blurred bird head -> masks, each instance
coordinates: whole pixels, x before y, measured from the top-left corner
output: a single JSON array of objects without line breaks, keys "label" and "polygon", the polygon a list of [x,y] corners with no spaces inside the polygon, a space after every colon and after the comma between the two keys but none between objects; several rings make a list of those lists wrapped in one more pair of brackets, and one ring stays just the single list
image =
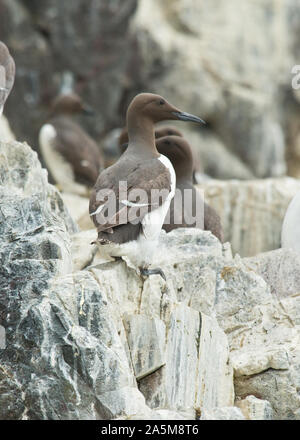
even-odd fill
[{"label": "blurred bird head", "polygon": [[94,112],[91,107],[84,103],[82,99],[76,94],[72,92],[72,93],[58,95],[54,100],[51,105],[51,110],[53,114],[63,114],[72,115],[77,114],[94,115]]},{"label": "blurred bird head", "polygon": [[183,137],[177,136],[166,136],[160,138],[156,140],[156,147],[159,153],[167,157],[171,162],[174,168],[176,175],[177,179],[184,178],[192,181],[194,163],[192,150],[189,144]]}]

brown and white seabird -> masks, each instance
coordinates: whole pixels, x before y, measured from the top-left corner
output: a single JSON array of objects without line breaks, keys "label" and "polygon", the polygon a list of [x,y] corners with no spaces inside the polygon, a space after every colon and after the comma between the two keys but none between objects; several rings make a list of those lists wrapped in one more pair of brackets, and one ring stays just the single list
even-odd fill
[{"label": "brown and white seabird", "polygon": [[156,147],[159,153],[167,157],[171,162],[174,168],[176,175],[176,190],[175,195],[171,202],[163,227],[163,229],[167,232],[180,227],[199,227],[210,231],[223,243],[223,231],[220,218],[216,211],[202,199],[201,195],[193,185],[193,156],[191,147],[183,137],[173,136],[167,136],[156,140]]},{"label": "brown and white seabird", "polygon": [[9,52],[8,48],[4,43],[0,41],[0,117],[2,114],[5,102],[13,86],[15,77],[15,64],[13,59]]},{"label": "brown and white seabird", "polygon": [[40,151],[42,155],[46,165],[59,188],[64,191],[87,196],[95,183],[100,172],[104,167],[104,163],[100,149],[97,144],[72,118],[77,114],[92,114],[91,109],[85,105],[79,96],[74,93],[60,95],[53,101],[50,118],[40,129],[39,138]]},{"label": "brown and white seabird", "polygon": [[[201,119],[188,113],[183,112],[170,104],[161,96],[148,93],[143,93],[136,96],[129,105],[126,116],[129,139],[128,147],[116,163],[102,172],[99,177],[93,190],[90,201],[90,214],[98,232],[97,242],[103,252],[112,257],[123,257],[144,275],[159,274],[164,277],[162,269],[148,269],[152,262],[161,229],[176,188],[176,177],[174,169],[169,159],[158,153],[155,143],[154,124],[164,120],[177,120],[204,123]],[[110,210],[112,200],[116,202],[115,209]],[[159,192],[160,198],[153,197],[153,192]]]}]

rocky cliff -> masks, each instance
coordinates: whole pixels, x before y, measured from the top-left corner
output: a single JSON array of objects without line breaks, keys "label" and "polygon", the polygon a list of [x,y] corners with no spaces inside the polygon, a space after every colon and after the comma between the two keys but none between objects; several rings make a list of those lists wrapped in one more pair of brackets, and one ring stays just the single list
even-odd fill
[{"label": "rocky cliff", "polygon": [[283,177],[279,178],[273,178],[243,181],[237,180],[228,180],[224,181],[211,179],[197,186],[203,191],[206,201],[215,208],[221,217],[225,236],[225,240],[231,243],[233,253],[239,253],[242,257],[250,256],[254,256],[262,252],[277,249],[281,246],[281,232],[283,220],[288,206],[291,200],[300,189],[300,180],[289,177]]},{"label": "rocky cliff", "polygon": [[[161,236],[161,246],[157,260],[167,276],[167,283],[157,275],[145,280],[123,263],[103,261],[90,243],[96,234],[94,230],[80,232],[66,208],[57,190],[48,183],[46,170],[42,169],[35,152],[26,143],[0,143],[0,233],[2,246],[0,252],[0,325],[2,338],[0,346],[0,419],[186,419],[300,419],[299,379],[300,357],[300,317],[297,261],[289,251],[277,250],[251,258],[233,257],[229,243],[222,244],[210,233],[195,229],[181,229]],[[280,263],[288,260],[293,262],[295,271]],[[283,274],[278,284],[278,266]]]}]

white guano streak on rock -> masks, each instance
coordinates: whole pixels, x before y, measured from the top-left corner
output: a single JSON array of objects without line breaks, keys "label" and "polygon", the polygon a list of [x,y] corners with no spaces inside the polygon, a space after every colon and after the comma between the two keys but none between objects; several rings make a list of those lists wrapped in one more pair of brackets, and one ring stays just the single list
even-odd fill
[{"label": "white guano streak on rock", "polygon": [[201,313],[201,329],[200,331],[198,369],[197,391],[195,407],[199,409],[203,408],[209,408],[227,406],[233,405],[234,401],[233,376],[233,370],[229,360],[229,349],[226,336],[219,326],[216,320]]},{"label": "white guano streak on rock", "polygon": [[130,351],[133,366],[135,373],[136,379],[139,380],[160,368],[165,364],[165,348],[164,344],[165,338],[165,325],[161,320],[144,315],[138,314],[140,315],[125,316],[123,320],[126,330],[128,343]]}]

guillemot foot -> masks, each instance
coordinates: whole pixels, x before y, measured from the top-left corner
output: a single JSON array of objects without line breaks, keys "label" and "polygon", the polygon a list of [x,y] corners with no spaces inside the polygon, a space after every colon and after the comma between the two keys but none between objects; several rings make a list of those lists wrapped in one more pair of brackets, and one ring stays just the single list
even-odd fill
[{"label": "guillemot foot", "polygon": [[147,277],[151,275],[160,275],[166,282],[166,277],[163,271],[159,268],[151,269],[141,268],[140,271],[141,275]]}]

